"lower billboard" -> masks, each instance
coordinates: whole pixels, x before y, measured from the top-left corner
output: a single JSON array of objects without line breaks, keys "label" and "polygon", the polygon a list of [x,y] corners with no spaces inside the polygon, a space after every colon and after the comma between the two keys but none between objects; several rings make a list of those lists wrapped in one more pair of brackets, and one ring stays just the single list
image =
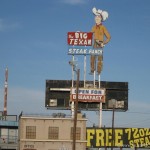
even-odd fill
[{"label": "lower billboard", "polygon": [[[101,88],[99,88],[99,82],[97,81],[95,82],[95,86],[93,86],[93,81],[86,81],[86,85],[84,85],[84,81],[79,81],[78,102],[78,109],[80,110],[84,110],[95,111],[99,110],[100,104],[101,101],[102,103],[102,109],[108,111],[113,109],[114,108],[119,111],[127,111],[128,109],[128,82],[114,82],[102,81],[100,82]],[[73,82],[74,87],[72,87],[72,80],[46,80],[45,104],[45,108],[49,109],[66,110],[71,109],[71,105],[72,101],[76,101],[77,97],[76,96],[76,81]]]},{"label": "lower billboard", "polygon": [[131,148],[135,147],[146,148],[150,147],[150,128],[113,128],[115,129],[109,128],[88,128],[86,129],[87,135],[87,147],[97,148],[104,147],[118,147]]}]

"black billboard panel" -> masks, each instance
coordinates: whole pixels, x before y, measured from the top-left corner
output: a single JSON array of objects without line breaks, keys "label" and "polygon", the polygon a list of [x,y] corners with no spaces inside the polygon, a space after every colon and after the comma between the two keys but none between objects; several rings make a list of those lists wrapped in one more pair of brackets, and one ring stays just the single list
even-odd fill
[{"label": "black billboard panel", "polygon": [[[71,109],[70,100],[70,93],[72,85],[72,80],[46,80],[45,107],[48,109],[65,109],[63,110]],[[120,111],[124,111],[128,110],[128,82],[114,82],[102,81],[100,82],[101,88],[104,88],[106,92],[105,103],[102,104],[102,108],[107,111],[110,110],[112,110],[113,106],[116,110]],[[79,102],[78,104],[78,108],[81,110],[87,110],[92,111],[99,110],[99,102]],[[86,88],[93,88],[93,81],[86,81]],[[79,89],[84,87],[84,81],[79,81]],[[99,83],[97,80],[95,83],[96,88],[98,89],[99,85]],[[76,86],[76,82],[75,80],[73,84],[75,88]],[[113,100],[115,100],[115,105],[113,102],[112,104]]]}]

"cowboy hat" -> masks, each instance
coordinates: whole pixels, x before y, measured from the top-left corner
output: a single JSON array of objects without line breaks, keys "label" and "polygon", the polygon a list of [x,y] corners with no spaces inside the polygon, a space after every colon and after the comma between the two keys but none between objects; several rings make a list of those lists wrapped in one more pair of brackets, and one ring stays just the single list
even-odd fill
[{"label": "cowboy hat", "polygon": [[107,11],[103,11],[99,9],[98,10],[94,7],[92,10],[93,14],[97,16],[101,16],[102,17],[102,21],[105,21],[108,17],[108,12]]}]

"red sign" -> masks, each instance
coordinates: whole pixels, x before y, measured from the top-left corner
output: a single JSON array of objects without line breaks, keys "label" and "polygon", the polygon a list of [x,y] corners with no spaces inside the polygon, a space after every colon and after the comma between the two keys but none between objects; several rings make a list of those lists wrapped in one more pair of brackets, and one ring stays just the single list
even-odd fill
[{"label": "red sign", "polygon": [[68,45],[77,46],[92,46],[92,37],[93,33],[91,32],[68,32],[68,36],[67,34],[68,38]]}]

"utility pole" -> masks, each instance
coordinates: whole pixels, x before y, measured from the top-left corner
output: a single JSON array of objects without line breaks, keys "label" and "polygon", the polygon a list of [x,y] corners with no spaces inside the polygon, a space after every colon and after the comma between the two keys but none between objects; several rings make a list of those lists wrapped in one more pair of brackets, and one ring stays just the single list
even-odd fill
[{"label": "utility pole", "polygon": [[5,78],[4,91],[4,108],[3,115],[5,115],[6,117],[7,113],[7,98],[8,84],[8,68],[6,68],[5,73]]},{"label": "utility pole", "polygon": [[73,146],[72,150],[76,150],[76,134],[77,124],[77,120],[78,106],[78,95],[79,87],[79,83],[80,69],[76,70],[75,70],[77,74],[76,88],[76,97],[75,106],[74,119],[73,135]]},{"label": "utility pole", "polygon": [[111,142],[112,146],[111,144],[111,150],[113,150],[114,144],[114,109],[115,111],[114,107],[115,107],[113,103],[113,108],[112,121],[112,144]]}]

